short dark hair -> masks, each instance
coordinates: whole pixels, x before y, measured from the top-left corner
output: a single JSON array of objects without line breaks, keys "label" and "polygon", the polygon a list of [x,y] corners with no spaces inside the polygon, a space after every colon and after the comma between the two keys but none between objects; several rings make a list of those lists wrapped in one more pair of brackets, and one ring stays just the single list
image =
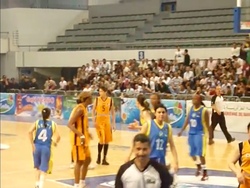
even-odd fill
[{"label": "short dark hair", "polygon": [[247,127],[248,131],[250,130],[250,121]]},{"label": "short dark hair", "polygon": [[156,106],[154,110],[155,110],[155,113],[158,108],[162,108],[165,109],[166,113],[167,111],[167,107],[161,103],[162,104],[158,104],[160,105]]},{"label": "short dark hair", "polygon": [[134,146],[136,142],[147,143],[150,145],[150,141],[149,137],[144,134],[140,133],[136,135],[133,140]]}]

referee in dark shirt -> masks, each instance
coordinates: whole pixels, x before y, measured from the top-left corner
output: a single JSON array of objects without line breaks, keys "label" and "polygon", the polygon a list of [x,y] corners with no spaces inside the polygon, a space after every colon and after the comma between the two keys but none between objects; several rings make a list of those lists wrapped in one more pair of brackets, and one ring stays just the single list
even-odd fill
[{"label": "referee in dark shirt", "polygon": [[150,141],[148,137],[144,134],[139,134],[134,137],[133,144],[133,150],[136,157],[132,160],[122,165],[119,170],[116,177],[115,184],[115,188],[170,188],[173,182],[173,178],[168,171],[166,166],[162,165],[155,161],[150,160],[149,156],[150,152]]},{"label": "referee in dark shirt", "polygon": [[224,102],[224,100],[222,96],[221,95],[221,88],[222,87],[218,86],[216,88],[216,95],[213,96],[211,100],[212,113],[210,130],[209,139],[209,143],[211,146],[214,142],[213,140],[214,136],[214,132],[215,128],[219,123],[221,129],[224,134],[226,138],[228,143],[235,141],[235,138],[232,138],[227,129],[226,122],[223,110],[224,110],[223,100]]}]

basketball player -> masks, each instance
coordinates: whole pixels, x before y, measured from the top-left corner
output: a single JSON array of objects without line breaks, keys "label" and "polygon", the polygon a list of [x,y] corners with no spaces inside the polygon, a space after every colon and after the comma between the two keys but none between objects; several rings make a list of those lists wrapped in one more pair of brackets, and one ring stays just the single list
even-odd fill
[{"label": "basketball player", "polygon": [[88,129],[88,117],[87,106],[91,104],[92,102],[92,97],[90,93],[88,92],[82,92],[78,97],[77,102],[77,106],[73,109],[69,119],[68,126],[70,128],[71,132],[72,155],[75,163],[74,173],[75,177],[75,182],[74,187],[77,188],[82,188],[86,187],[85,179],[87,174],[89,163],[90,165],[91,159],[91,158],[89,146],[89,142],[92,137]]},{"label": "basketball player", "polygon": [[[197,166],[196,176],[200,175],[202,168],[203,170],[203,174],[201,180],[202,181],[204,181],[208,179],[208,177],[206,167],[206,162],[205,158],[206,152],[207,136],[209,128],[209,114],[207,110],[202,104],[202,98],[200,95],[196,94],[193,98],[193,105],[190,110],[186,118],[185,123],[178,136],[181,136],[183,132],[189,124],[190,128],[189,129],[188,141],[190,149],[190,155],[196,164]],[[197,157],[201,158],[199,159],[201,160],[197,160]]]},{"label": "basketball player", "polygon": [[32,126],[29,131],[29,139],[32,147],[33,153],[34,167],[36,170],[36,183],[35,187],[38,188],[43,188],[44,182],[45,177],[46,173],[51,173],[52,169],[52,154],[51,150],[53,145],[56,146],[60,140],[60,136],[57,130],[57,127],[55,122],[49,119],[51,112],[52,111],[48,108],[44,108],[42,111],[42,120],[37,120]]},{"label": "basketball player", "polygon": [[[107,88],[103,87],[99,87],[99,94],[100,96],[96,98],[93,104],[93,108],[92,115],[94,124],[96,128],[97,134],[99,138],[98,149],[98,155],[96,163],[99,164],[101,163],[101,154],[103,147],[104,149],[103,155],[102,165],[109,165],[106,158],[108,151],[109,144],[112,140],[112,129],[115,130],[116,126],[115,125],[115,112],[114,103],[112,99],[112,98],[107,96]],[[112,126],[111,128],[111,124],[110,120],[112,117]]]},{"label": "basketball player", "polygon": [[[164,165],[166,165],[165,157],[167,153],[167,151],[166,153],[168,143],[169,143],[172,155],[173,155],[173,162],[172,167],[175,173],[178,171],[178,158],[177,153],[173,139],[172,132],[172,128],[170,124],[166,123],[165,122],[165,118],[167,111],[166,107],[161,104],[155,108],[155,119],[152,119],[149,117],[146,118],[146,122],[142,127],[140,132],[146,135],[150,138],[151,148],[150,158]],[[131,158],[132,153],[130,153],[127,159]]]},{"label": "basketball player", "polygon": [[[250,122],[247,127],[247,128],[249,139],[243,142],[239,143],[239,148],[237,148],[230,160],[229,163],[229,167],[235,174],[237,178],[240,185],[239,184],[239,188],[249,188],[250,186],[250,156],[249,158],[250,151]],[[240,169],[240,171],[235,165],[238,160],[241,168]]]}]

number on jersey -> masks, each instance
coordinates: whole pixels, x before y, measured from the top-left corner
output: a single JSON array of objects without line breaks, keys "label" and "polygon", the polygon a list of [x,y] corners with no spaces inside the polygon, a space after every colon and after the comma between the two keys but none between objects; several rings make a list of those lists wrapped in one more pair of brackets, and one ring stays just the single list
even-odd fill
[{"label": "number on jersey", "polygon": [[44,143],[47,139],[47,130],[45,129],[43,129],[38,136],[38,140],[42,140]]},{"label": "number on jersey", "polygon": [[162,139],[157,139],[156,142],[156,150],[164,150],[164,146],[163,148],[164,144],[164,140]]},{"label": "number on jersey", "polygon": [[197,122],[196,119],[190,119],[191,128],[192,127],[196,127],[197,126]]}]

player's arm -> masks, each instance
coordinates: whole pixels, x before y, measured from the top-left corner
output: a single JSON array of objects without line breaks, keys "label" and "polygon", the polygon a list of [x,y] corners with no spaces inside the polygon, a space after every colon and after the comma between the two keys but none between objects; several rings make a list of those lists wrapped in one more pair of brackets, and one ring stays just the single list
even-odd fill
[{"label": "player's arm", "polygon": [[181,136],[183,132],[186,128],[188,125],[188,123],[190,112],[189,112],[186,117],[183,127],[182,126],[180,133],[179,131],[178,136]]},{"label": "player's arm", "polygon": [[210,124],[209,119],[210,121],[209,114],[209,113],[207,109],[205,109],[204,119],[205,123],[205,126],[208,131],[209,131],[209,126]]},{"label": "player's arm", "polygon": [[72,131],[77,135],[80,137],[85,135],[82,134],[84,133],[79,132],[75,127],[74,125],[77,120],[79,117],[83,116],[83,110],[79,108],[78,108],[70,118],[68,123],[67,125],[71,130]]},{"label": "player's arm", "polygon": [[96,98],[93,103],[92,112],[92,120],[94,124],[96,122],[95,118],[96,120],[96,108],[97,98]]},{"label": "player's arm", "polygon": [[54,130],[53,135],[53,139],[52,139],[56,146],[58,144],[61,138],[61,137],[58,130],[57,125],[54,121],[53,124],[54,122]]},{"label": "player's arm", "polygon": [[178,170],[179,165],[178,162],[178,156],[174,141],[173,139],[172,128],[173,127],[169,126],[169,140],[170,148],[173,158],[173,163],[174,163],[173,167],[175,172],[179,171]]},{"label": "player's arm", "polygon": [[114,131],[116,127],[115,126],[116,115],[115,114],[115,108],[113,99],[111,99],[111,109],[110,110],[112,118],[112,124]]},{"label": "player's arm", "polygon": [[36,129],[36,122],[33,124],[32,125],[29,130],[28,132],[29,138],[31,145],[35,144],[34,143],[34,141],[33,134]]}]

